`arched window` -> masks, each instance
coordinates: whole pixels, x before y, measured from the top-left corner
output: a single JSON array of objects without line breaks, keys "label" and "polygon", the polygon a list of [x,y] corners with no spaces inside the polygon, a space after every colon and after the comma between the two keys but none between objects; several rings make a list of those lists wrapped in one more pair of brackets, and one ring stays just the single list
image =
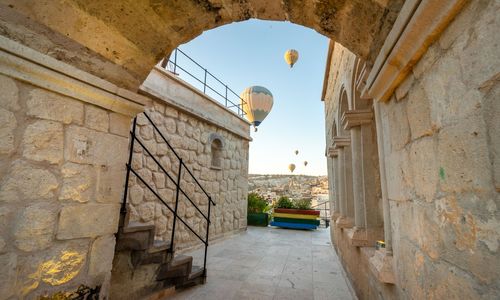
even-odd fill
[{"label": "arched window", "polygon": [[223,140],[221,136],[217,134],[212,134],[210,137],[209,141],[211,146],[211,165],[210,167],[214,169],[221,169],[222,167],[222,160]]}]

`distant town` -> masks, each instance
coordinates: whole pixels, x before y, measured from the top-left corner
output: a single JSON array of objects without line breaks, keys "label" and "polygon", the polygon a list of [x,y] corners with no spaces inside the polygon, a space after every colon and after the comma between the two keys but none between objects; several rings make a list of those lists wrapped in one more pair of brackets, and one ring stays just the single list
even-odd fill
[{"label": "distant town", "polygon": [[249,174],[249,184],[248,188],[249,192],[255,192],[261,195],[271,203],[277,200],[279,197],[284,196],[294,199],[310,199],[313,206],[328,201],[328,180],[327,176],[286,175],[271,175]]}]

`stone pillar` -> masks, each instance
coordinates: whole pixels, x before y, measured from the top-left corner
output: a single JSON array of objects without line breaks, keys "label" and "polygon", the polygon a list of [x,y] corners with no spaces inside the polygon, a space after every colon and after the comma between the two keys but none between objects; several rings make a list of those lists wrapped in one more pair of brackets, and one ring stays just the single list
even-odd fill
[{"label": "stone pillar", "polygon": [[395,277],[393,263],[392,236],[391,223],[390,208],[387,191],[387,186],[385,164],[384,140],[380,113],[380,109],[379,107],[380,103],[375,101],[374,104],[375,117],[377,132],[377,140],[379,155],[378,154],[379,159],[380,179],[381,184],[383,205],[384,227],[385,249],[378,250],[370,259],[370,268],[381,282],[393,284],[395,283]]},{"label": "stone pillar", "polygon": [[339,199],[339,176],[337,175],[337,171],[339,167],[338,162],[338,151],[332,147],[330,147],[327,152],[329,163],[329,169],[328,171],[331,176],[329,176],[330,188],[330,198],[334,200],[330,200],[331,217],[334,221],[340,216]]},{"label": "stone pillar", "polygon": [[[352,192],[352,182],[351,177],[348,176],[351,174],[350,157],[350,153],[347,153],[346,147],[350,145],[350,137],[340,137],[338,136],[333,138],[334,147],[338,152],[338,165],[337,169],[339,197],[340,216],[337,220],[336,223],[339,228],[351,228],[353,225],[353,209],[349,207],[349,199],[352,194],[349,190],[350,188]],[[345,163],[349,160],[349,165]]]},{"label": "stone pillar", "polygon": [[380,178],[381,184],[383,205],[384,225],[384,234],[385,248],[386,254],[392,256],[392,232],[391,225],[390,206],[388,198],[387,189],[386,172],[385,159],[384,144],[383,131],[381,128],[381,119],[379,107],[380,103],[374,101],[374,106],[375,116],[377,127],[377,145],[378,143]]},{"label": "stone pillar", "polygon": [[365,227],[366,225],[368,239],[375,241],[383,238],[383,219],[380,213],[379,205],[382,200],[381,199],[379,166],[378,161],[378,151],[375,130],[375,123],[373,123],[361,125],[361,137],[363,162],[362,166],[363,172],[363,188],[365,203]]},{"label": "stone pillar", "polygon": [[[345,112],[342,118],[343,125],[345,130],[350,130],[351,136],[352,168],[353,196],[355,219],[355,229],[350,233],[351,244],[355,246],[368,246],[375,243],[369,240],[367,235],[366,224],[367,202],[373,202],[377,199],[366,199],[365,196],[366,184],[364,180],[368,174],[364,172],[363,168],[366,161],[367,161],[371,158],[367,156],[366,157],[363,145],[362,126],[367,127],[365,126],[371,122],[373,115],[371,110],[358,110],[354,111],[349,111]],[[376,207],[370,207],[370,209],[376,209]]]}]

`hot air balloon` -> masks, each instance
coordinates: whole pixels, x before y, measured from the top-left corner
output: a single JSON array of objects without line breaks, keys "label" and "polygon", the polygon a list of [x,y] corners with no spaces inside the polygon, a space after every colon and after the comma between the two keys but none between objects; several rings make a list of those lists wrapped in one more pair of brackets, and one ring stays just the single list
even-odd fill
[{"label": "hot air balloon", "polygon": [[294,151],[297,156],[299,152],[298,150],[297,150]]},{"label": "hot air balloon", "polygon": [[248,120],[254,127],[257,132],[257,126],[264,120],[271,110],[273,105],[273,96],[271,92],[267,89],[263,87],[259,86],[252,86],[247,88],[241,93],[240,98],[243,100],[241,104],[242,108],[245,113]]},{"label": "hot air balloon", "polygon": [[290,49],[285,52],[284,57],[285,60],[290,67],[291,69],[293,66],[297,61],[299,57],[299,55],[298,51],[293,49]]},{"label": "hot air balloon", "polygon": [[304,166],[307,166],[308,162],[306,161],[304,161]]},{"label": "hot air balloon", "polygon": [[293,173],[293,171],[294,171],[296,166],[294,165],[296,164],[289,164],[288,169],[291,170],[289,171]]}]

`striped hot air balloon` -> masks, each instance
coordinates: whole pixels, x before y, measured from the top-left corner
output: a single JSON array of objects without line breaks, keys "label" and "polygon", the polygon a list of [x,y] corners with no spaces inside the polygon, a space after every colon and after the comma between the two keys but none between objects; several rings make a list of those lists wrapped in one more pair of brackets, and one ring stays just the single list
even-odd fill
[{"label": "striped hot air balloon", "polygon": [[285,60],[290,67],[291,69],[293,66],[297,61],[299,57],[299,55],[298,51],[293,49],[290,49],[285,52],[284,57]]},{"label": "striped hot air balloon", "polygon": [[242,92],[240,96],[242,100],[242,108],[245,113],[248,120],[254,127],[257,132],[257,126],[264,120],[271,110],[273,105],[273,96],[271,92],[267,89],[263,87],[259,86],[252,86],[247,88]]}]

